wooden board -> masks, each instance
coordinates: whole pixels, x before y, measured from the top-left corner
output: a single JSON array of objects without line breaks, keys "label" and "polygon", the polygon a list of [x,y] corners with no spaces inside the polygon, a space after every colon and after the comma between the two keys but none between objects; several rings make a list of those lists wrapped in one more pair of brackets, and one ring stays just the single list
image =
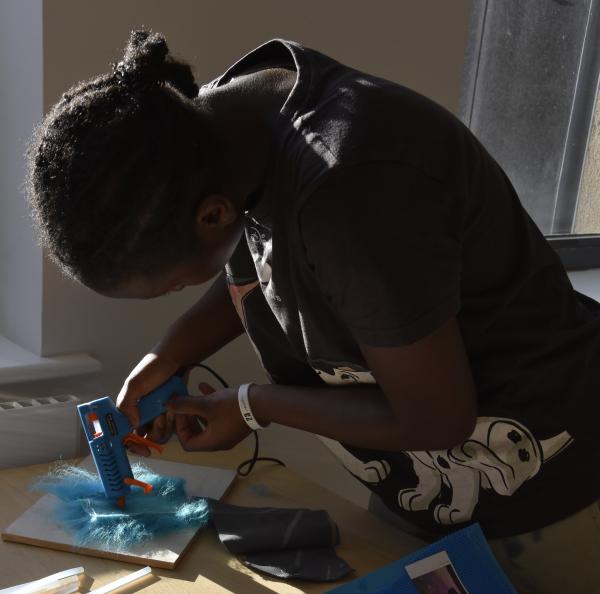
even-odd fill
[{"label": "wooden board", "polygon": [[[192,528],[165,535],[126,551],[120,551],[75,546],[72,537],[59,526],[54,519],[54,511],[58,501],[56,497],[48,494],[41,498],[0,534],[3,540],[27,544],[156,567],[173,569],[181,559],[200,530]],[[165,476],[182,477],[186,482],[186,491],[189,496],[207,497],[220,499],[228,489],[236,475],[235,470],[208,467],[174,462],[152,458],[139,458],[135,456],[129,456],[132,464],[139,461],[158,474]],[[96,470],[91,456],[82,461],[81,466],[91,470]]]}]

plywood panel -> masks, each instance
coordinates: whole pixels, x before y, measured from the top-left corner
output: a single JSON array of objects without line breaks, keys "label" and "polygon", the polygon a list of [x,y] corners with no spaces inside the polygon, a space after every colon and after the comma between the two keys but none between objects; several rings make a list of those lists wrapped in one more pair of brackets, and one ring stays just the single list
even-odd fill
[{"label": "plywood panel", "polygon": [[[165,535],[126,551],[105,550],[100,548],[76,547],[71,536],[64,531],[54,520],[54,510],[59,501],[52,495],[45,495],[11,524],[1,535],[3,540],[17,542],[54,549],[107,558],[156,567],[171,569],[175,567],[196,537],[198,530],[194,528],[184,530]],[[175,476],[185,479],[187,496],[209,497],[219,500],[227,490],[235,477],[235,470],[208,467],[174,462],[152,458],[139,458],[130,455],[130,462],[140,461],[155,472],[163,476]],[[80,465],[93,471],[94,465],[90,456]]]}]

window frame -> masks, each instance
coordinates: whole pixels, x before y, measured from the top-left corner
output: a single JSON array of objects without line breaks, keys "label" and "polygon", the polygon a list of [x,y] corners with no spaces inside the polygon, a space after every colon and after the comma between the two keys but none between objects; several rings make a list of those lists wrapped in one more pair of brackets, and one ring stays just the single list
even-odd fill
[{"label": "window frame", "polygon": [[[548,200],[548,208],[553,208],[552,229],[545,237],[557,253],[568,270],[580,270],[600,267],[600,234],[578,234],[565,232],[567,228],[573,229],[589,138],[597,102],[600,98],[598,89],[600,82],[600,0],[589,0],[588,14],[574,89],[568,126],[564,140],[560,173],[556,195]],[[467,53],[465,59],[460,111],[461,120],[470,128],[476,93],[488,11],[492,6],[491,0],[473,0]],[[583,137],[586,142],[578,142]]]},{"label": "window frame", "polygon": [[561,235],[547,236],[546,238],[550,244],[557,253],[566,269],[570,271],[600,268],[600,234],[596,235]]}]

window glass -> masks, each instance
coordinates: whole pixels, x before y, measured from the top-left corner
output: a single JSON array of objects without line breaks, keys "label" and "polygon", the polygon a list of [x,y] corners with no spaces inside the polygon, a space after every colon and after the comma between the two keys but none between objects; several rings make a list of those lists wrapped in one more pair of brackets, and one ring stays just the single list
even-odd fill
[{"label": "window glass", "polygon": [[[542,0],[533,2],[474,0],[461,103],[461,117],[506,171],[531,216],[546,235],[600,232],[600,207],[598,197],[598,123],[594,126],[595,136],[589,136],[596,97],[600,48],[598,9],[600,3],[595,0]],[[579,203],[577,198],[581,186],[582,191]]]}]

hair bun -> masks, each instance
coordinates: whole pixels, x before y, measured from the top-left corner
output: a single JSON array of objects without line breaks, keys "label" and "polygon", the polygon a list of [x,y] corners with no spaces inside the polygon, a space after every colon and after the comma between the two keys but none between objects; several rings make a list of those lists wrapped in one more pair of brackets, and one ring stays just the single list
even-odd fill
[{"label": "hair bun", "polygon": [[198,92],[198,87],[195,82],[189,65],[173,60],[169,55],[169,50],[165,38],[161,34],[145,30],[133,30],[131,34],[122,60],[113,66],[113,74],[118,83],[122,84],[132,91],[143,91],[166,82],[170,84],[188,97],[195,97]]}]

